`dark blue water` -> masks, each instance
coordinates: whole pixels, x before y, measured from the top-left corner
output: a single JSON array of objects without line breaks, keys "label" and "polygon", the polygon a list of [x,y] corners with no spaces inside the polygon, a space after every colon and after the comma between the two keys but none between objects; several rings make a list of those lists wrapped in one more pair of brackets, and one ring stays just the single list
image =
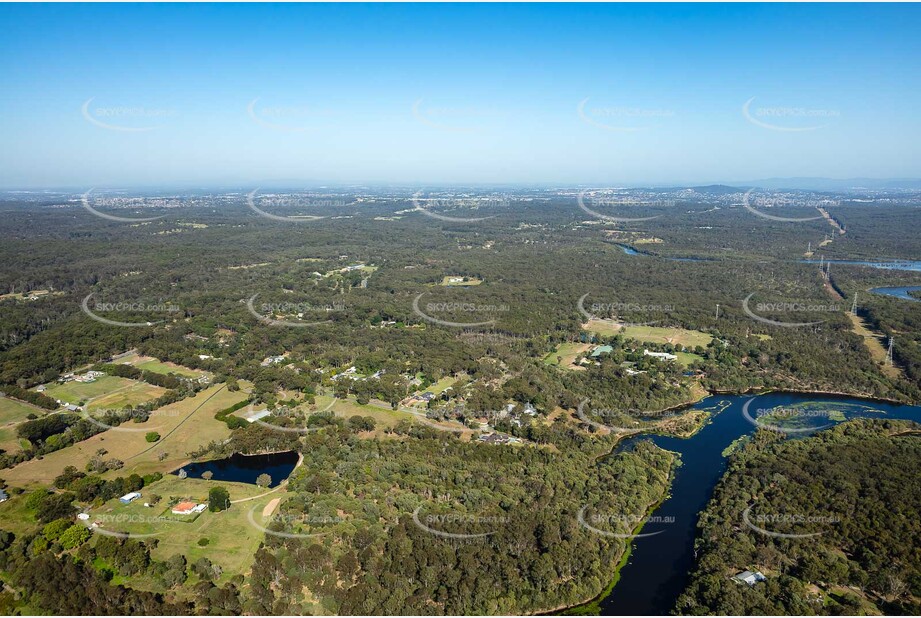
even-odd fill
[{"label": "dark blue water", "polygon": [[[274,487],[287,478],[293,470],[298,460],[298,453],[291,451],[262,455],[244,455],[236,453],[229,457],[223,459],[192,463],[183,467],[189,478],[200,478],[204,472],[209,471],[213,473],[213,480],[237,482],[255,484],[258,476],[264,473],[270,475],[272,480],[270,487]],[[179,470],[172,472],[177,475]]]},{"label": "dark blue water", "polygon": [[[695,563],[693,547],[698,513],[705,507],[715,486],[725,469],[723,450],[738,438],[753,431],[755,427],[742,413],[743,406],[752,396],[715,396],[698,403],[694,408],[711,408],[723,401],[730,405],[714,416],[709,424],[692,437],[686,439],[658,436],[640,436],[632,437],[618,445],[619,449],[628,448],[638,440],[651,440],[660,447],[680,454],[682,463],[673,481],[670,495],[654,513],[663,523],[650,522],[643,528],[642,533],[661,532],[652,536],[634,538],[632,555],[620,574],[621,578],[609,596],[600,603],[602,615],[667,615],[673,609],[678,596],[686,586]],[[805,402],[828,402],[840,404],[846,418],[869,417],[912,420],[921,422],[921,407],[896,405],[849,398],[803,394],[774,393],[759,396],[750,404],[751,416],[755,417],[754,411]],[[827,423],[829,418],[825,417],[817,422]]]},{"label": "dark blue water", "polygon": [[869,292],[890,296],[905,300],[916,301],[920,300],[910,295],[909,292],[921,290],[921,286],[902,286],[900,287],[882,287],[872,288]]},{"label": "dark blue water", "polygon": [[625,254],[633,256],[638,256],[659,257],[670,261],[689,262],[712,261],[711,258],[689,257],[672,257],[658,256],[645,252],[639,251],[632,247],[631,246],[619,243],[614,243],[623,250]]}]

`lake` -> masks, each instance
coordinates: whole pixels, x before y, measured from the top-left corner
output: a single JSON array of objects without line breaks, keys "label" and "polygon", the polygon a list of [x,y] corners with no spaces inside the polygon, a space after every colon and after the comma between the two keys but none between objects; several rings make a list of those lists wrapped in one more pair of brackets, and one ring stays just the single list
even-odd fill
[{"label": "lake", "polygon": [[894,287],[879,287],[870,289],[871,293],[886,295],[905,300],[913,301],[917,302],[919,299],[910,295],[909,292],[917,291],[921,291],[921,286],[898,286]]},{"label": "lake", "polygon": [[[754,431],[755,425],[743,415],[743,407],[753,396],[712,396],[696,404],[693,408],[713,408],[724,402],[729,403],[722,411],[715,414],[707,425],[691,438],[685,439],[652,435],[634,436],[620,442],[615,453],[627,448],[639,440],[652,440],[657,446],[680,454],[682,463],[673,480],[670,494],[654,513],[656,519],[645,526],[641,533],[658,533],[651,536],[634,538],[631,558],[621,571],[621,579],[610,594],[600,602],[601,615],[665,615],[671,612],[678,596],[684,590],[695,563],[694,549],[697,515],[706,505],[717,482],[724,472],[726,461],[722,454],[723,450],[738,438]],[[921,407],[891,404],[844,397],[806,394],[773,393],[756,397],[750,406],[750,416],[755,417],[754,410],[814,403],[821,407],[832,407],[843,412],[845,418],[872,417],[921,421]],[[823,423],[833,422],[826,416],[817,421]]]},{"label": "lake", "polygon": [[[270,487],[276,486],[290,475],[298,461],[298,453],[293,451],[259,455],[245,455],[237,453],[222,459],[191,463],[183,467],[189,478],[200,478],[204,472],[209,471],[213,474],[212,480],[228,481],[255,484],[258,476],[264,473],[270,475],[272,480]],[[179,470],[172,472],[177,475]]]}]

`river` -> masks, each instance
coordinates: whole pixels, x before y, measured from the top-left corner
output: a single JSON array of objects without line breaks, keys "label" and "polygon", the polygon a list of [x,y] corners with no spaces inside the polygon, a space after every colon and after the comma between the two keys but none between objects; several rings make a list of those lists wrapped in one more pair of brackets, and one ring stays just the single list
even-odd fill
[{"label": "river", "polygon": [[[695,559],[693,547],[698,513],[706,506],[714,488],[725,469],[726,461],[722,453],[733,441],[753,431],[756,427],[743,413],[744,404],[754,396],[712,396],[696,404],[694,408],[713,408],[724,402],[729,404],[723,410],[715,414],[707,425],[692,437],[685,439],[653,435],[642,435],[629,438],[618,445],[618,451],[628,448],[638,440],[652,440],[657,446],[680,454],[682,463],[673,480],[670,494],[654,513],[655,519],[643,528],[642,534],[656,534],[634,538],[632,555],[620,574],[620,580],[608,596],[600,601],[601,615],[667,615],[673,609],[677,598],[687,585]],[[751,417],[756,418],[754,410],[793,406],[813,402],[822,407],[840,410],[847,419],[870,417],[913,420],[921,423],[921,407],[893,404],[827,395],[773,393],[759,396],[749,405]],[[829,423],[826,416],[816,422]]]}]

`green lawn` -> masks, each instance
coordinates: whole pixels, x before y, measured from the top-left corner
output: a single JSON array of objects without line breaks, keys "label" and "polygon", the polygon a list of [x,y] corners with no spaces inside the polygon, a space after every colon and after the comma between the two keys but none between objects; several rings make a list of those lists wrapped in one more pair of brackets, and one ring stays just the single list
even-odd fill
[{"label": "green lawn", "polygon": [[[545,364],[554,365],[571,368],[571,365],[580,354],[587,354],[593,347],[591,344],[566,342],[568,343],[562,343],[557,346],[557,350],[546,355],[543,360]],[[562,357],[562,360],[557,360]]]},{"label": "green lawn", "polygon": [[12,423],[19,423],[27,419],[28,414],[33,414],[40,416],[48,412],[39,408],[31,406],[17,400],[5,397],[0,397],[0,425],[6,425]]},{"label": "green lawn", "polygon": [[683,352],[675,352],[676,356],[678,357],[677,362],[685,367],[689,367],[695,362],[703,360],[703,357],[696,354]]},{"label": "green lawn", "polygon": [[117,360],[117,364],[129,364],[139,369],[165,375],[171,373],[181,376],[192,378],[196,378],[208,373],[201,370],[196,370],[169,362],[161,361],[153,357],[139,355],[132,351],[131,353],[121,357]]},{"label": "green lawn", "polygon": [[[158,545],[151,555],[158,560],[165,560],[175,554],[183,554],[190,564],[205,556],[224,570],[219,582],[224,582],[234,575],[248,571],[264,533],[249,522],[249,512],[255,508],[254,521],[263,522],[262,510],[272,499],[286,496],[282,489],[258,498],[270,490],[248,484],[187,478],[183,479],[168,474],[161,480],[142,489],[142,497],[125,506],[116,498],[90,511],[90,522],[101,521],[105,529],[140,534],[156,534],[150,539],[158,539]],[[231,505],[228,510],[216,513],[206,511],[196,516],[188,516],[185,522],[181,517],[172,515],[168,506],[171,497],[189,499],[200,503],[207,502],[208,490],[215,486],[221,486],[229,490],[231,501],[249,498],[255,499]],[[160,503],[152,507],[144,507],[143,503],[155,494],[161,496]],[[209,539],[207,546],[199,546],[198,541],[203,538]],[[159,518],[165,511],[167,516]]]}]

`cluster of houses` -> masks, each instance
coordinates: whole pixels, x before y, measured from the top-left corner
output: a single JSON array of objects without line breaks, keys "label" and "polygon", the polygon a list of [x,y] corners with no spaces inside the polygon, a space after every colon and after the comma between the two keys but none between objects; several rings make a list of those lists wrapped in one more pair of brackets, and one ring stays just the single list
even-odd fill
[{"label": "cluster of houses", "polygon": [[[58,382],[63,383],[72,382],[87,383],[91,383],[104,376],[104,372],[94,370],[90,370],[83,374],[77,375],[71,372],[63,375],[58,378]],[[42,385],[40,392],[43,391],[44,387]]]},{"label": "cluster of houses", "polygon": [[285,355],[279,355],[277,356],[270,356],[265,358],[261,363],[261,367],[266,367],[283,362],[285,359]]}]

